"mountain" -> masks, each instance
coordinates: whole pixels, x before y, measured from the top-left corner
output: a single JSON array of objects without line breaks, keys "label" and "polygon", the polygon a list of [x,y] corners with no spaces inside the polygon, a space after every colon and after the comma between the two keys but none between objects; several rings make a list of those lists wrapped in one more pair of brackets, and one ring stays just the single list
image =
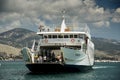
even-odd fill
[{"label": "mountain", "polygon": [[[40,36],[39,36],[34,32],[26,29],[20,28],[16,28],[12,30],[10,30],[8,31],[0,34],[0,43],[3,44],[11,46],[18,48],[21,48],[26,46],[31,47],[34,39],[37,40],[41,39],[40,38]],[[93,41],[95,45],[95,50],[96,48],[95,53],[95,58],[98,59],[115,59],[117,55],[117,59],[119,59],[120,61],[120,41],[107,39],[101,38],[92,37],[92,41]]]},{"label": "mountain", "polygon": [[95,45],[95,48],[100,51],[103,51],[107,53],[113,55],[111,54],[118,55],[120,56],[120,41],[110,39],[98,38],[92,38],[93,41]]},{"label": "mountain", "polygon": [[95,58],[98,59],[106,59],[109,60],[107,59],[112,60],[120,60],[120,41],[110,39],[98,38],[93,37],[92,39],[95,45],[95,50],[96,48],[95,53]]},{"label": "mountain", "polygon": [[31,46],[32,43],[34,39],[39,39],[39,38],[38,34],[37,36],[35,32],[25,29],[21,28],[16,28],[14,29],[0,34],[0,43],[2,44],[11,45],[9,46],[19,47],[19,48],[27,46]]}]

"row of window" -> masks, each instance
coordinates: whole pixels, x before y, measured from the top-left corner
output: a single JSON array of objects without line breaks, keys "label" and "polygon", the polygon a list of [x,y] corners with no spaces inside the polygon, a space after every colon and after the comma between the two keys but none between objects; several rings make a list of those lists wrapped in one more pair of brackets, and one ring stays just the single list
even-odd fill
[{"label": "row of window", "polygon": [[82,38],[83,40],[84,36],[83,34],[74,35],[70,34],[72,35],[44,35],[43,38]]}]

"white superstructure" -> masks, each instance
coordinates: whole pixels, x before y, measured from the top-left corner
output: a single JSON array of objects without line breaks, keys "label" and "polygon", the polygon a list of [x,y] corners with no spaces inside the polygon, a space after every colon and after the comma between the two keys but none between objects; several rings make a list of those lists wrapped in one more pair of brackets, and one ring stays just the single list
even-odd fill
[{"label": "white superstructure", "polygon": [[[48,50],[55,53],[56,56],[62,53],[63,53],[63,57],[64,61],[65,64],[76,65],[81,65],[92,66],[94,63],[94,45],[91,40],[90,31],[88,27],[87,26],[87,25],[78,26],[80,29],[76,31],[72,30],[69,26],[67,27],[66,23],[65,25],[65,20],[64,17],[61,25],[61,28],[57,27],[55,29],[51,29],[47,28],[45,30],[44,26],[40,26],[40,31],[37,32],[38,35],[42,36],[42,40],[41,38],[39,45],[40,49],[40,51],[44,50]],[[74,25],[73,27],[75,27]]]}]

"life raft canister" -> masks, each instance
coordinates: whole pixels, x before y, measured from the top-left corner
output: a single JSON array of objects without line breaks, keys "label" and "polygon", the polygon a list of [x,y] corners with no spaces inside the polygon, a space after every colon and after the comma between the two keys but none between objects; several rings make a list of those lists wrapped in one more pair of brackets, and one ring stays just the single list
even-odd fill
[{"label": "life raft canister", "polygon": [[75,41],[74,37],[73,39],[72,37],[71,42],[74,43]]}]

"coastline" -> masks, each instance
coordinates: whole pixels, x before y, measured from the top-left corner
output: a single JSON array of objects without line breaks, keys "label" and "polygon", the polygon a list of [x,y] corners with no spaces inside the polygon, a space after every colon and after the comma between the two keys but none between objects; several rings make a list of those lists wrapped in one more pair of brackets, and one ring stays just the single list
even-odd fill
[{"label": "coastline", "polygon": [[95,60],[95,62],[120,62],[120,61],[116,60]]}]

